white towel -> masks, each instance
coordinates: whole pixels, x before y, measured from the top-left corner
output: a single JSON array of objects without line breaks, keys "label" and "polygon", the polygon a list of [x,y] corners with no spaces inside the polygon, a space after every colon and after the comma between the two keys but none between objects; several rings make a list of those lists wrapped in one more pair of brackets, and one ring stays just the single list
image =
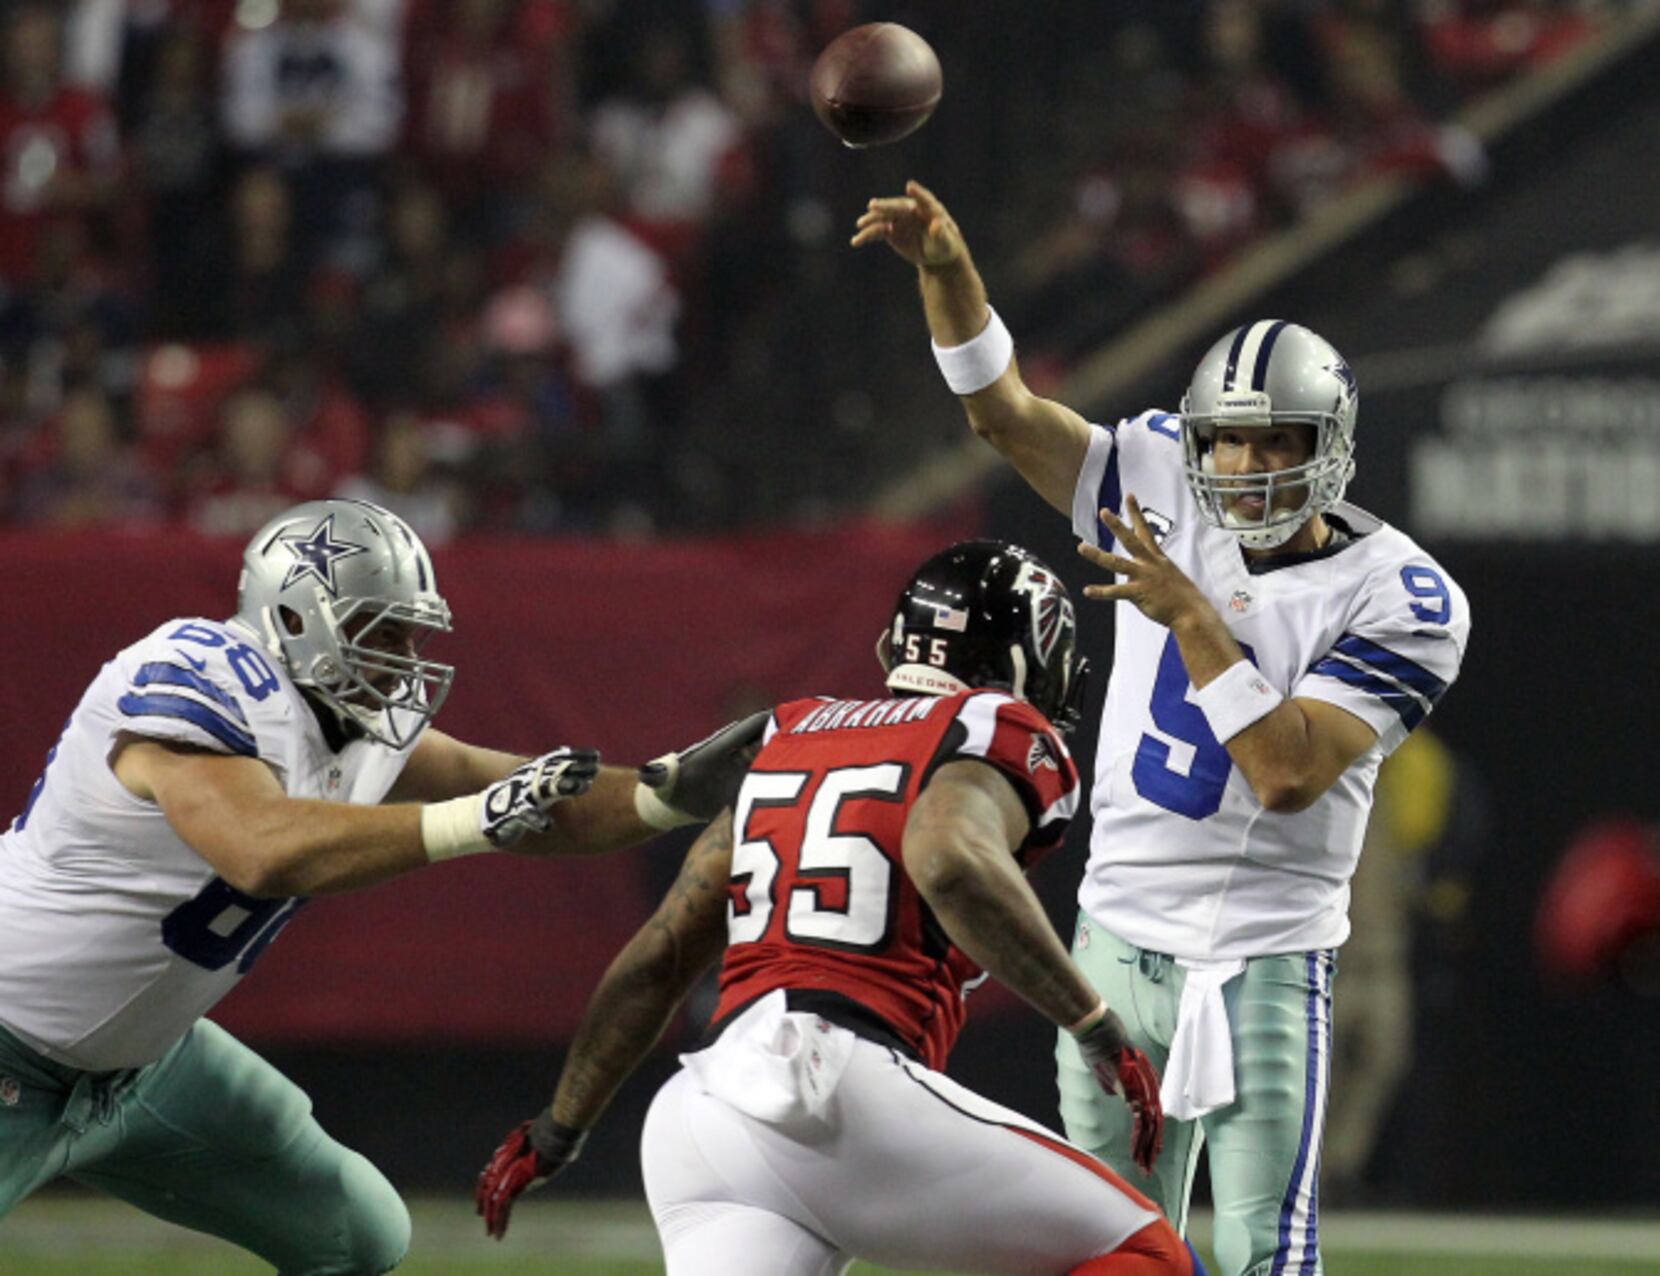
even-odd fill
[{"label": "white towel", "polygon": [[760,1121],[777,1125],[823,1114],[852,1053],[856,1036],[814,1014],[788,1011],[783,989],[762,997],[732,1022],[710,1048],[680,1057],[705,1092]]},{"label": "white towel", "polygon": [[1210,961],[1177,959],[1177,964],[1186,972],[1174,1036],[1161,1084],[1161,1103],[1167,1116],[1189,1121],[1232,1103],[1235,1097],[1232,1042],[1223,994],[1224,985],[1244,971],[1244,960]]}]

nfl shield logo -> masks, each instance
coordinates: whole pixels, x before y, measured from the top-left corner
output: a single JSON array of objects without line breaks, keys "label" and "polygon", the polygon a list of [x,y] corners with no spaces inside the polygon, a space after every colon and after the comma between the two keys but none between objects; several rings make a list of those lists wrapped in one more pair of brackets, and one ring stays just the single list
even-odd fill
[{"label": "nfl shield logo", "polygon": [[1244,590],[1238,590],[1233,593],[1229,601],[1230,609],[1237,613],[1242,613],[1248,609],[1253,601],[1250,593]]},{"label": "nfl shield logo", "polygon": [[9,1107],[14,1107],[20,1102],[22,1086],[15,1078],[8,1077],[0,1077],[0,1104]]}]

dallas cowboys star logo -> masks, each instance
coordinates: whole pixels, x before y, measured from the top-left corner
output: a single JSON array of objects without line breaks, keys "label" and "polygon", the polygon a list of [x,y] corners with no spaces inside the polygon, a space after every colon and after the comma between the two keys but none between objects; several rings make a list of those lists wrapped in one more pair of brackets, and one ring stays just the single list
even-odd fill
[{"label": "dallas cowboys star logo", "polygon": [[1333,364],[1327,366],[1325,370],[1332,372],[1340,381],[1348,398],[1352,399],[1358,397],[1358,387],[1356,378],[1349,364],[1339,357]]},{"label": "dallas cowboys star logo", "polygon": [[314,577],[332,595],[338,594],[334,567],[340,560],[369,551],[365,545],[334,540],[332,512],[308,535],[288,535],[280,538],[281,543],[289,549],[295,560],[289,568],[281,587],[284,591],[307,575]]}]

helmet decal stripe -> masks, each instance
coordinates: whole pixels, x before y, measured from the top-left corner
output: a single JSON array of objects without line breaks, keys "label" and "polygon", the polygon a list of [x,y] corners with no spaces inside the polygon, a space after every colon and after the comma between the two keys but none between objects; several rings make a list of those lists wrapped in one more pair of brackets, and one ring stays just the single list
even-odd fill
[{"label": "helmet decal stripe", "polygon": [[1258,355],[1265,337],[1276,321],[1262,320],[1253,322],[1240,328],[1230,349],[1227,372],[1224,386],[1224,390],[1244,390],[1250,385],[1245,378],[1255,371]]},{"label": "helmet decal stripe", "polygon": [[1265,391],[1267,387],[1267,377],[1273,348],[1282,330],[1288,326],[1287,321],[1274,321],[1262,339],[1255,361],[1251,388],[1256,391]]},{"label": "helmet decal stripe", "polygon": [[1239,360],[1247,337],[1254,325],[1246,324],[1236,330],[1229,352],[1223,379],[1222,390],[1234,390]]}]

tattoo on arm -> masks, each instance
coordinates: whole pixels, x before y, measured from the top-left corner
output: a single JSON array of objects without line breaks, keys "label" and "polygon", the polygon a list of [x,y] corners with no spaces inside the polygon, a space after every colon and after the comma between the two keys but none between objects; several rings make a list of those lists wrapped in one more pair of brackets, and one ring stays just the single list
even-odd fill
[{"label": "tattoo on arm", "polygon": [[555,1120],[580,1128],[592,1127],[623,1082],[649,1052],[689,990],[723,951],[726,938],[726,904],[732,845],[732,820],[728,811],[710,823],[691,848],[674,883],[658,909],[612,963],[589,1002],[566,1059],[553,1104]]}]

